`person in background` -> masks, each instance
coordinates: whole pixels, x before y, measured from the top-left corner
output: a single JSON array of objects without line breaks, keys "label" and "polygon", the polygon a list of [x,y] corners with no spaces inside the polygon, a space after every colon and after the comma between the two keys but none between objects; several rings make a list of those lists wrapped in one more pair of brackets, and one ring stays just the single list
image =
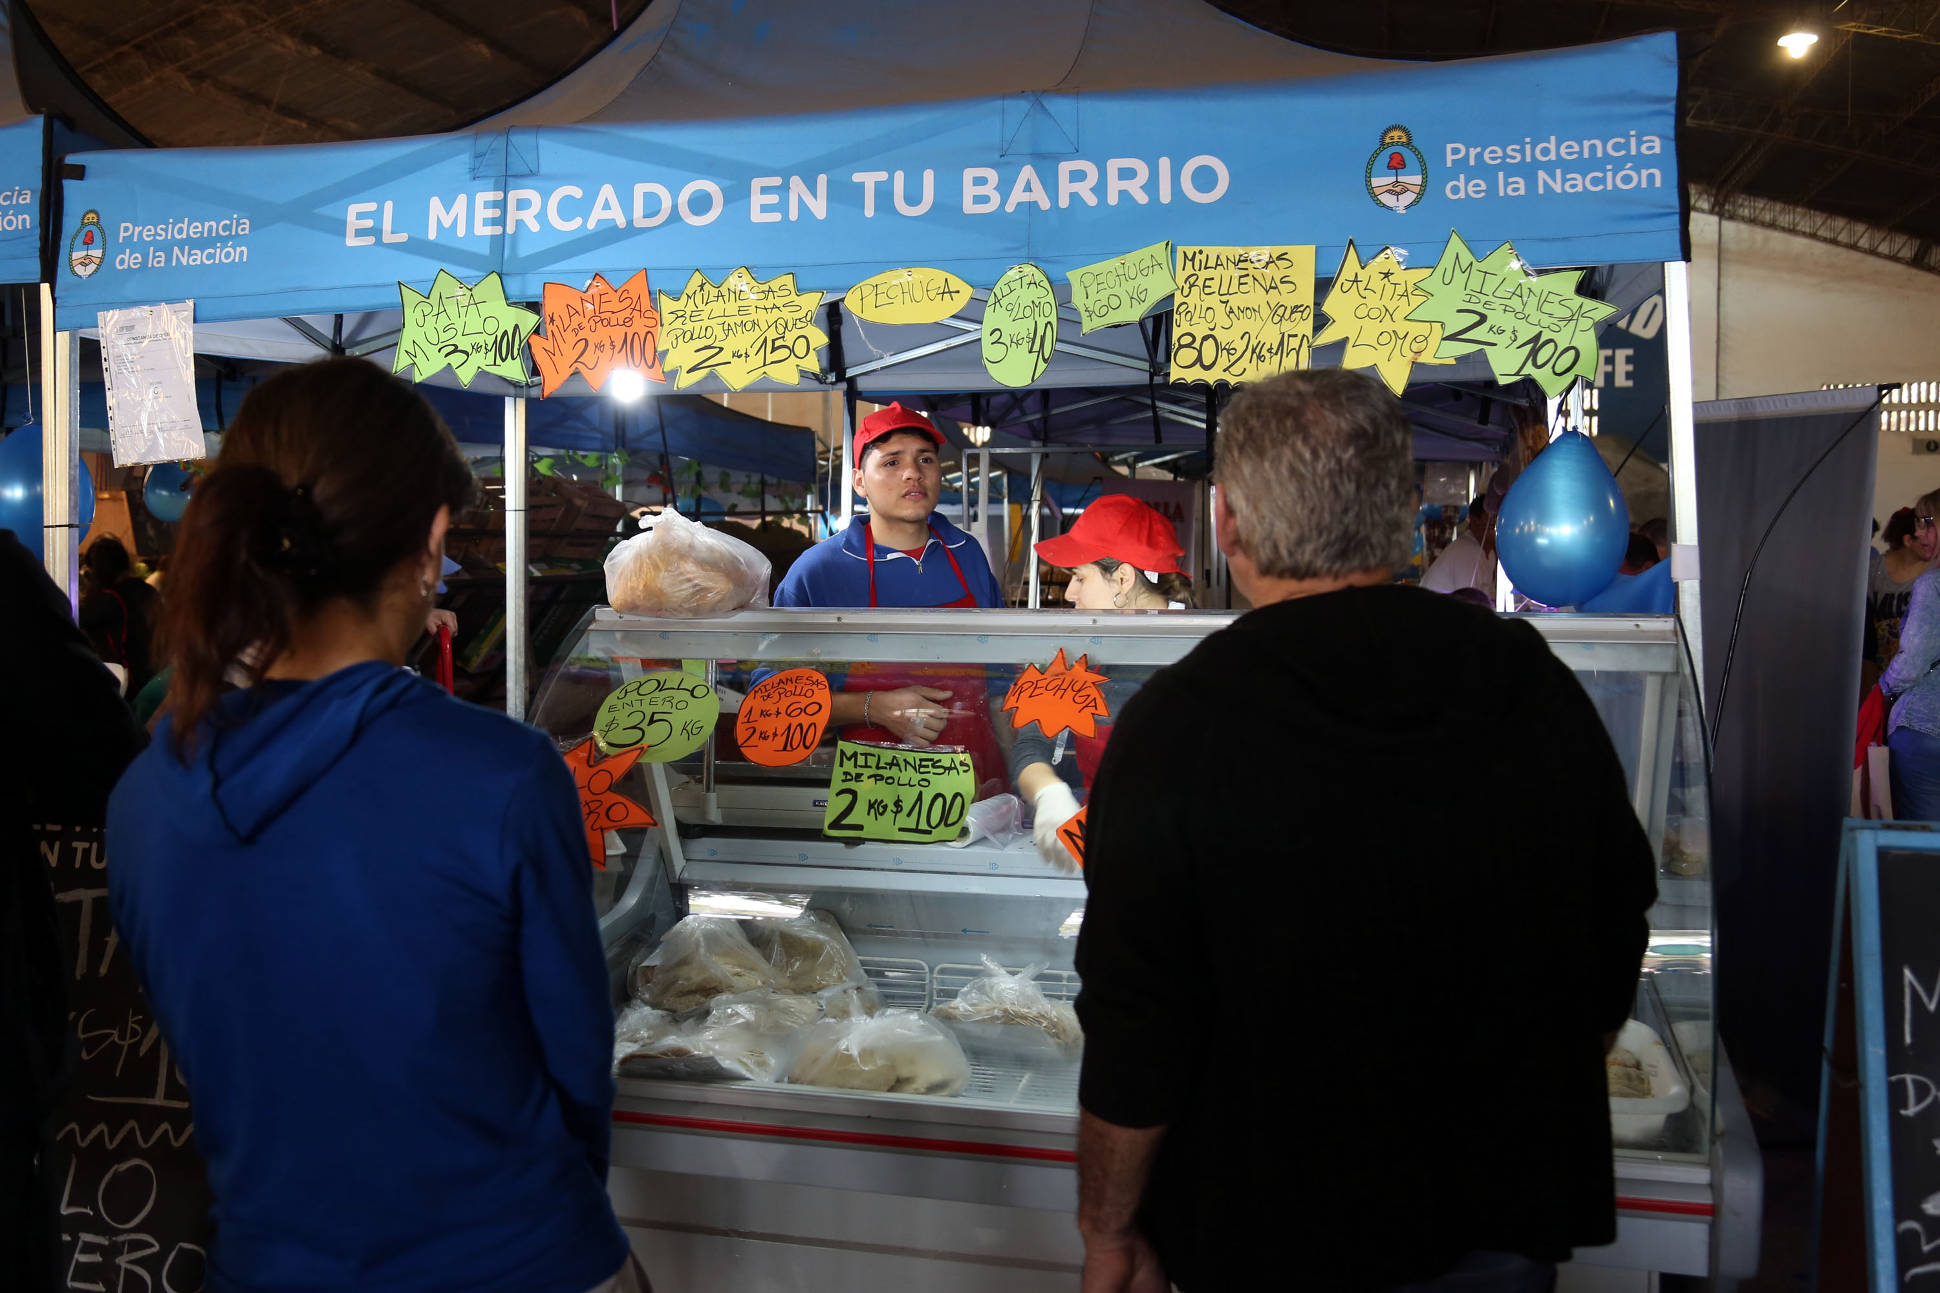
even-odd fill
[{"label": "person in background", "polygon": [[1901,622],[1908,610],[1914,584],[1934,563],[1940,552],[1940,533],[1930,519],[1923,523],[1918,516],[1933,509],[1918,505],[1893,512],[1882,533],[1886,550],[1872,567],[1868,599],[1869,612],[1874,624],[1877,658],[1882,666],[1890,664],[1899,648]]},{"label": "person in background", "polygon": [[[1940,675],[1934,668],[1940,661],[1940,570],[1930,565],[1913,577],[1903,622],[1898,625],[1897,649],[1879,677],[1879,688],[1893,704],[1887,721],[1894,814],[1900,819],[1927,822],[1940,821]],[[1940,490],[1923,495],[1911,509],[1915,536],[1933,536],[1940,507]],[[1886,527],[1886,535],[1893,536],[1898,513]],[[1886,554],[1887,560],[1906,546],[1902,543]]]},{"label": "person in background", "polygon": [[1657,562],[1667,559],[1669,554],[1669,531],[1667,519],[1661,517],[1655,517],[1643,522],[1635,531],[1651,543],[1655,550]]},{"label": "person in background", "polygon": [[88,589],[79,607],[79,624],[104,662],[121,667],[126,674],[123,695],[136,697],[153,676],[152,643],[158,597],[155,589],[133,576],[130,558],[125,546],[113,536],[103,536],[90,545],[82,558],[83,573]]},{"label": "person in background", "polygon": [[[856,487],[869,509],[797,559],[774,593],[776,607],[883,608],[999,608],[1004,599],[980,545],[936,510],[941,491],[941,435],[925,414],[894,403],[863,418],[855,437]],[[971,753],[979,781],[979,796],[995,785],[1004,763],[990,718],[985,681],[956,667],[856,665],[835,685],[831,719],[848,740],[961,746]]]},{"label": "person in background", "polygon": [[[1289,373],[1239,390],[1221,418],[1214,504],[1217,539],[1252,610],[1155,675],[1124,708],[1092,789],[1086,836],[1087,906],[1076,954],[1085,1045],[1080,1081],[1079,1208],[1086,1292],[1236,1289],[1275,1285],[1263,1270],[1315,1289],[1540,1293],[1574,1246],[1606,1244],[1617,1236],[1605,1053],[1633,1006],[1655,888],[1653,851],[1632,809],[1626,776],[1590,698],[1531,625],[1388,581],[1407,550],[1413,442],[1399,403],[1378,382],[1344,369]],[[1281,983],[1296,962],[1301,1034],[1354,1039],[1344,1054],[1303,1047],[1282,1063],[1236,1063],[1222,1046],[1154,1044],[1160,1021],[1190,1020],[1195,1036],[1251,1038],[1284,1013],[1274,997],[1225,985]],[[1434,1095],[1459,1073],[1517,1073],[1517,1132],[1476,1157],[1446,1152],[1448,1106]],[[1483,1002],[1458,967],[1481,930],[1515,928],[1542,974]],[[1467,861],[1450,856],[1446,826],[1513,785],[1515,823]],[[1423,748],[1463,751],[1437,778],[1412,777]],[[1324,1189],[1293,1168],[1324,1164]],[[1571,840],[1570,865],[1556,866],[1555,840]],[[1413,785],[1405,811],[1396,811],[1395,785]]]},{"label": "person in background", "polygon": [[1658,563],[1661,559],[1656,545],[1645,535],[1639,531],[1632,531],[1619,572],[1623,575],[1634,575],[1642,573]]},{"label": "person in background", "polygon": [[174,671],[168,710],[109,802],[110,911],[193,1098],[214,1201],[211,1286],[308,1292],[488,1288],[554,1293],[637,1288],[641,1282],[605,1193],[612,1099],[612,1010],[577,794],[564,762],[543,733],[453,698],[400,666],[431,610],[446,527],[472,496],[473,476],[449,433],[415,391],[362,359],[333,359],[279,373],[248,393],[181,523],[160,638]]},{"label": "person in background", "polygon": [[68,599],[12,531],[0,529],[0,607],[6,607],[6,628],[0,635],[0,671],[15,684],[0,711],[0,749],[4,749],[9,774],[0,779],[0,1271],[8,1288],[39,1290],[65,1286],[66,1273],[56,1274],[56,1182],[44,1177],[44,1125],[59,1091],[68,1023],[65,984],[72,971],[72,953],[63,954],[49,872],[35,841],[35,825],[97,826],[104,820],[110,789],[147,740],[120,697],[116,682],[71,618]]},{"label": "person in background", "polygon": [[1448,593],[1464,587],[1478,589],[1493,602],[1496,589],[1497,560],[1493,542],[1495,517],[1487,511],[1485,495],[1477,495],[1469,506],[1463,531],[1443,551],[1422,579],[1420,586],[1429,591]]},{"label": "person in background", "polygon": [[[1065,597],[1077,610],[1099,612],[1180,610],[1192,605],[1192,588],[1177,560],[1184,553],[1172,524],[1146,503],[1127,495],[1107,494],[1090,504],[1065,534],[1036,543],[1035,552],[1045,563],[1071,571]],[[1138,682],[1110,677],[1100,688],[1108,712],[1095,718],[1096,736],[1070,735],[1070,765],[1065,765],[1066,738],[1052,742],[1035,720],[1019,731],[1009,757],[1010,774],[1020,796],[1033,805],[1033,843],[1045,862],[1073,872],[1079,868],[1056,834],[1080,809],[1077,793],[1089,786],[1112,733],[1112,718],[1138,689]]]}]

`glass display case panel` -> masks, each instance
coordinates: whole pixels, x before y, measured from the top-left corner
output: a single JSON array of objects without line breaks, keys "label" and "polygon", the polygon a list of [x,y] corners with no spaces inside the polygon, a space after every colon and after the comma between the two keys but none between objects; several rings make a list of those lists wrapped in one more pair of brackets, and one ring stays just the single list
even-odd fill
[{"label": "glass display case panel", "polygon": [[[772,768],[746,759],[734,736],[740,704],[752,686],[782,669],[813,668],[838,692],[916,683],[950,690],[947,741],[969,753],[983,804],[1013,791],[1009,761],[1018,734],[1003,701],[1019,676],[1063,653],[1106,676],[1112,713],[1147,679],[1233,617],[1219,614],[751,611],[718,621],[643,620],[601,609],[590,616],[542,686],[533,721],[565,746],[587,739],[602,700],[623,683],[661,669],[682,669],[711,683],[722,702],[712,737],[683,759],[636,763],[617,786],[675,828],[608,833],[606,866],[595,882],[619,1001],[640,997],[621,1017],[648,1039],[621,1073],[813,1085],[826,1080],[895,1100],[945,1100],[1006,1108],[1075,1113],[1078,1052],[1064,1031],[1078,984],[1071,964],[1086,899],[1082,880],[1041,860],[1014,804],[979,839],[937,844],[832,838],[826,833],[837,733],[829,730],[800,763]],[[1611,1106],[1620,1154],[1701,1160],[1710,1145],[1711,935],[1704,745],[1685,655],[1670,621],[1549,615],[1531,621],[1584,685],[1611,736],[1659,866],[1659,897],[1626,1049],[1642,1073]],[[779,924],[796,927],[835,927],[852,955],[842,971],[865,989],[859,998],[822,979],[695,974],[689,943],[725,941],[743,961],[772,954]],[[1069,736],[1048,743],[1054,768],[1083,799],[1080,742]],[[875,1009],[879,1027],[853,1023],[857,1009]]]}]

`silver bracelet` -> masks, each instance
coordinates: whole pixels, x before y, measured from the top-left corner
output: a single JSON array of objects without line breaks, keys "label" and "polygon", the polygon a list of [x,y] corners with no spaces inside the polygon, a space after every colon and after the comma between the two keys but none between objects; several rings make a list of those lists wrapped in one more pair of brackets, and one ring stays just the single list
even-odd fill
[{"label": "silver bracelet", "polygon": [[867,727],[872,725],[870,717],[870,709],[873,696],[873,691],[865,692],[865,698],[862,719],[863,717],[863,726]]}]

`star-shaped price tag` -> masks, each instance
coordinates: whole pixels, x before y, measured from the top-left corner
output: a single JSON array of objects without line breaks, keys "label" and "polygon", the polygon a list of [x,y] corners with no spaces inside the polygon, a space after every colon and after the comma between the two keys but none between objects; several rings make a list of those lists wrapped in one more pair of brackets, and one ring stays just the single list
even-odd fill
[{"label": "star-shaped price tag", "polygon": [[605,831],[656,825],[656,820],[647,809],[618,791],[616,786],[640,757],[643,748],[635,747],[603,760],[598,759],[596,742],[589,738],[563,754],[579,792],[586,839],[593,866],[605,870]]},{"label": "star-shaped price tag", "polygon": [[1442,323],[1444,331],[1439,357],[1450,358],[1479,349],[1484,353],[1497,380],[1504,383],[1530,377],[1551,397],[1560,396],[1575,379],[1594,380],[1598,361],[1596,326],[1616,312],[1613,305],[1577,295],[1582,270],[1532,273],[1508,242],[1479,260],[1458,234],[1452,233],[1441,258],[1422,284],[1430,298],[1414,308],[1412,319]]},{"label": "star-shaped price tag", "polygon": [[1075,663],[1069,663],[1064,648],[1060,647],[1052,663],[1041,671],[1034,664],[1027,667],[1008,691],[1003,708],[1013,712],[1013,727],[1022,728],[1036,720],[1045,738],[1053,738],[1068,728],[1080,736],[1091,737],[1096,734],[1095,717],[1110,713],[1100,686],[1108,679],[1088,666],[1088,655],[1081,655]]},{"label": "star-shaped price tag", "polygon": [[1338,341],[1346,342],[1341,367],[1374,370],[1395,395],[1404,392],[1413,364],[1453,362],[1435,357],[1444,333],[1441,323],[1409,318],[1411,311],[1430,298],[1420,282],[1430,274],[1432,268],[1405,269],[1389,247],[1364,264],[1351,240],[1321,308],[1328,318],[1327,327],[1313,339],[1316,347]]},{"label": "star-shaped price tag", "polygon": [[480,371],[492,372],[513,382],[526,380],[525,355],[528,340],[540,321],[538,313],[508,303],[499,272],[489,273],[476,284],[467,284],[446,270],[439,269],[428,293],[419,293],[407,284],[398,283],[403,318],[394,356],[394,373],[412,367],[415,381],[424,381],[448,365],[466,387]]}]

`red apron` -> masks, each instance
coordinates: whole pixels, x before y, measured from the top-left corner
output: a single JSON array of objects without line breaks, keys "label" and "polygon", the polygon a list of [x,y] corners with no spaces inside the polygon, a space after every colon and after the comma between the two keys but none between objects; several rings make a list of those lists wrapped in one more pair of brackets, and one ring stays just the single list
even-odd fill
[{"label": "red apron", "polygon": [[[882,691],[919,686],[948,690],[952,695],[941,703],[946,710],[945,725],[932,744],[940,746],[958,746],[970,753],[978,783],[977,798],[1002,792],[1007,767],[990,718],[987,678],[981,673],[964,673],[965,665],[855,663],[849,667],[845,692]],[[973,608],[977,605],[955,556],[931,527],[929,532],[942,548],[965,596],[959,600],[924,609]],[[856,726],[843,730],[842,739],[899,745],[902,740],[886,728]],[[869,569],[869,607],[877,608],[873,532],[865,523],[864,537]]]}]

